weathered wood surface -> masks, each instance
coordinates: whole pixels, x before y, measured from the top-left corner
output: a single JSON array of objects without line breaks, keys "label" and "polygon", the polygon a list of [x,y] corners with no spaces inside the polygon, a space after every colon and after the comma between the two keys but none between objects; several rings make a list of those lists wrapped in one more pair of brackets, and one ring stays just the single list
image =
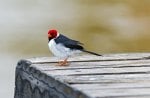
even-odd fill
[{"label": "weathered wood surface", "polygon": [[63,66],[65,67],[56,66],[57,60],[55,57],[47,57],[33,58],[25,60],[21,60],[18,64],[16,68],[16,79],[15,98],[150,98],[150,53],[132,53],[128,54],[112,54],[104,55],[101,57],[90,55],[77,56],[69,59],[70,63],[70,66]]}]

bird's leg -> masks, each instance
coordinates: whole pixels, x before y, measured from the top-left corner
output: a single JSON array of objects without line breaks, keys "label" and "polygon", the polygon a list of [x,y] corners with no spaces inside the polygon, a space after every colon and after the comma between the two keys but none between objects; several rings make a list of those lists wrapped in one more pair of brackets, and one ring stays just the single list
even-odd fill
[{"label": "bird's leg", "polygon": [[69,58],[64,59],[66,60],[60,61],[59,60],[58,65],[61,66],[67,66],[69,64],[67,60]]}]

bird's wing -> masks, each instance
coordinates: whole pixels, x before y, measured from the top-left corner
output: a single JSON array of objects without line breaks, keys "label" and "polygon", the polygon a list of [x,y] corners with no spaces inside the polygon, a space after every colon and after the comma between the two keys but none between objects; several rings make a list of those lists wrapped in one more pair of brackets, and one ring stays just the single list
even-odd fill
[{"label": "bird's wing", "polygon": [[60,33],[59,37],[58,37],[55,39],[54,39],[57,44],[61,44],[67,47],[68,48],[75,50],[73,49],[77,50],[75,49],[79,50],[81,50],[85,49],[81,46],[84,45],[78,41],[74,40],[71,39],[61,34]]}]

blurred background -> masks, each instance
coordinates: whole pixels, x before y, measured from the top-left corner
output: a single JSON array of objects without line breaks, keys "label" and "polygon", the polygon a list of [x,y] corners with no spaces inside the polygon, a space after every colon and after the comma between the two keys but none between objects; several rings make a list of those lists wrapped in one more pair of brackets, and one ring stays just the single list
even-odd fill
[{"label": "blurred background", "polygon": [[59,30],[59,32],[72,38],[79,40],[84,43],[86,48],[89,50],[104,54],[107,53],[113,53],[136,52],[150,52],[150,44],[149,46],[150,38],[150,0],[1,0],[0,5],[0,55],[0,92],[0,98],[13,98],[14,92],[14,79],[16,63],[23,58],[39,57],[46,56],[52,56],[48,49],[47,42],[48,44],[47,33],[48,29],[54,28]]}]

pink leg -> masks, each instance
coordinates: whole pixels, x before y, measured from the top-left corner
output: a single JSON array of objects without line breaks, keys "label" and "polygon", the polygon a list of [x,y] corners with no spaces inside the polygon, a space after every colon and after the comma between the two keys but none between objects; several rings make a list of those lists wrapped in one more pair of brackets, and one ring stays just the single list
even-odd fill
[{"label": "pink leg", "polygon": [[58,62],[58,66],[65,66],[69,65],[68,61],[66,60],[68,59],[67,57],[64,61],[60,61]]}]

